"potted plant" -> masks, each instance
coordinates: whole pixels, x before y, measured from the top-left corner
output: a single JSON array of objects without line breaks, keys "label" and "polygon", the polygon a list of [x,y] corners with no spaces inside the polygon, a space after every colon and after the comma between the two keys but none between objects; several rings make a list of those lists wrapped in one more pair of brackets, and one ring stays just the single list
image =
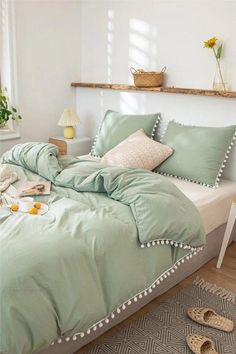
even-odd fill
[{"label": "potted plant", "polygon": [[21,120],[22,118],[18,113],[16,108],[10,105],[9,106],[9,101],[7,96],[0,88],[0,129],[6,128],[7,126],[7,122],[11,119],[15,121]]}]

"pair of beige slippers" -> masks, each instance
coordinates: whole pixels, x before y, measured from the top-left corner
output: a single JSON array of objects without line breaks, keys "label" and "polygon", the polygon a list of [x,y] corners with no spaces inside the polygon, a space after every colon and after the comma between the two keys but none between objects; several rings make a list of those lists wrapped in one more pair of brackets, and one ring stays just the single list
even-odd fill
[{"label": "pair of beige slippers", "polygon": [[[233,331],[234,327],[234,323],[233,321],[218,314],[213,310],[209,308],[202,308],[198,307],[196,308],[191,308],[187,310],[188,316],[194,321],[202,325],[207,326],[221,330],[227,332]],[[189,347],[195,354],[220,354],[215,350],[215,345],[212,339],[197,334],[193,334],[187,336],[186,340]]]}]

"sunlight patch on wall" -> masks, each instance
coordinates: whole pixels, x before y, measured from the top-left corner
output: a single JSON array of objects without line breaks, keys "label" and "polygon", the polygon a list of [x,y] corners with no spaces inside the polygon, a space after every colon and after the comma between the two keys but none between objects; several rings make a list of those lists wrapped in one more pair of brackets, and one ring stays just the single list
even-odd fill
[{"label": "sunlight patch on wall", "polygon": [[136,48],[142,51],[147,52],[149,51],[149,40],[147,38],[136,33],[131,32],[129,36],[129,42],[135,44]]},{"label": "sunlight patch on wall", "polygon": [[138,19],[130,19],[129,24],[129,51],[128,56],[129,54],[128,67],[128,78],[130,78],[130,74],[129,71],[130,67],[135,67],[136,69],[153,70],[157,70],[157,29],[154,25],[150,25],[150,24],[142,20]]},{"label": "sunlight patch on wall", "polygon": [[114,31],[114,10],[109,9],[108,11],[108,15],[107,34],[107,77],[108,83],[111,83],[112,77],[112,55],[113,49]]},{"label": "sunlight patch on wall", "polygon": [[134,31],[141,34],[142,35],[146,35],[147,37],[150,33],[150,25],[146,22],[142,20],[138,19],[130,19],[130,26],[129,26],[131,31]]},{"label": "sunlight patch on wall", "polygon": [[146,93],[145,93],[120,92],[120,110],[122,113],[129,114],[145,114],[146,100]]},{"label": "sunlight patch on wall", "polygon": [[[139,19],[133,18],[129,20],[128,62],[127,75],[127,79],[130,84],[133,84],[133,78],[130,72],[130,68],[133,67],[136,69],[152,70],[156,70],[157,66],[156,60],[157,52],[157,28],[153,25],[149,25],[151,24]],[[120,111],[131,114],[145,114],[146,98],[146,93],[136,93],[120,92]]]}]

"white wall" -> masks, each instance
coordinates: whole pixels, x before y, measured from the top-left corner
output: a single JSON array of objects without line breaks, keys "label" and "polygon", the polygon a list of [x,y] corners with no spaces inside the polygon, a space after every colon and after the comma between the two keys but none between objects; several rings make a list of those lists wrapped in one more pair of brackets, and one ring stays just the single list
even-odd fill
[{"label": "white wall", "polygon": [[62,128],[56,126],[62,112],[65,107],[74,107],[75,103],[75,94],[74,90],[70,88],[70,82],[79,79],[80,63],[80,2],[67,0],[61,1],[51,1],[29,0],[30,1],[16,0],[15,5],[16,37],[18,100],[18,108],[23,118],[21,126],[21,140],[13,140],[5,142],[0,141],[0,154],[11,146],[19,142],[28,141],[48,141],[49,136],[62,135]]},{"label": "white wall", "polygon": [[[107,1],[83,0],[81,6],[81,81],[93,82],[132,83],[132,78],[128,68],[133,67],[155,70],[167,65],[167,76],[166,85],[181,87],[212,88],[212,84],[215,68],[213,53],[208,49],[203,49],[203,41],[214,35],[224,40],[224,60],[228,73],[228,81],[232,90],[236,90],[236,51],[235,28],[236,1],[200,0],[147,0]],[[169,119],[173,119],[188,124],[212,126],[220,126],[236,124],[236,100],[232,99],[156,93],[118,92],[87,89],[77,89],[77,110],[82,120],[82,124],[78,129],[79,134],[93,137],[106,109],[113,109],[128,113],[162,112],[163,127]],[[224,176],[236,179],[236,151],[234,151]]]},{"label": "white wall", "polygon": [[[213,56],[209,49],[203,49],[203,41],[214,34],[225,41],[224,60],[227,68],[230,87],[236,91],[236,51],[235,28],[236,1],[220,0],[125,0],[28,0],[17,0],[15,4],[18,86],[19,111],[23,116],[21,131],[21,139],[4,142],[0,141],[0,154],[16,143],[30,140],[47,141],[49,136],[63,133],[62,129],[56,125],[64,106],[75,107],[75,89],[69,87],[71,81],[112,82],[128,83],[133,81],[129,71],[130,66],[140,67],[153,70],[160,69],[163,65],[167,65],[167,80],[165,84],[184,87],[211,88],[215,67]],[[163,126],[170,119],[192,124],[205,125],[223,125],[236,124],[236,99],[231,99],[163,94],[109,91],[77,89],[76,104],[82,123],[78,128],[78,134],[94,137],[98,126],[107,108],[114,109],[129,113],[161,111],[163,118]],[[231,159],[226,176],[236,178],[236,151]]]}]

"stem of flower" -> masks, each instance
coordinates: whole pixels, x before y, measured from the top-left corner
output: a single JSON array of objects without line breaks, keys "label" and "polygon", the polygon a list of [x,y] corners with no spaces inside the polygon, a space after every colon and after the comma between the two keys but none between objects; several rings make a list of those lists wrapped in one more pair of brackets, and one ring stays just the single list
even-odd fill
[{"label": "stem of flower", "polygon": [[223,90],[226,91],[225,83],[224,83],[222,74],[221,69],[220,62],[217,57],[216,52],[214,47],[212,47],[216,60],[220,76],[223,87]]}]

